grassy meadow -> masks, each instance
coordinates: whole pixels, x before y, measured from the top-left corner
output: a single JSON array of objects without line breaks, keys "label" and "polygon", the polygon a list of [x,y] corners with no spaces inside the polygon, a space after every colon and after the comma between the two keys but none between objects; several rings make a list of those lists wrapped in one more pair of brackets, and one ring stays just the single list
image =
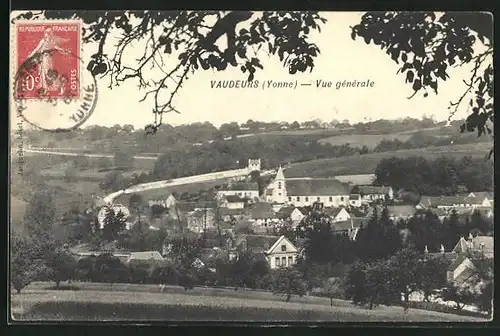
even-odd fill
[{"label": "grassy meadow", "polygon": [[292,297],[291,302],[285,302],[284,298],[273,295],[269,292],[206,288],[196,288],[185,293],[181,287],[170,286],[162,293],[157,285],[101,284],[78,284],[79,290],[49,290],[32,286],[26,289],[20,294],[12,294],[12,312],[15,320],[104,321],[138,320],[143,321],[172,321],[176,320],[193,321],[310,321],[355,322],[390,321],[423,322],[481,322],[483,319],[411,308],[406,314],[401,307],[380,307],[370,310],[353,306],[347,301],[334,299],[330,306],[330,299],[317,297]]},{"label": "grassy meadow", "polygon": [[400,158],[412,156],[422,156],[428,159],[434,159],[444,155],[448,157],[454,157],[458,159],[466,156],[470,156],[474,158],[484,158],[491,148],[491,142],[469,144],[442,146],[384,152],[327,159],[313,160],[305,162],[291,164],[286,170],[284,174],[288,177],[299,177],[303,176],[318,177],[331,177],[346,174],[350,175],[355,174],[372,174],[380,161],[385,158],[396,156]]}]

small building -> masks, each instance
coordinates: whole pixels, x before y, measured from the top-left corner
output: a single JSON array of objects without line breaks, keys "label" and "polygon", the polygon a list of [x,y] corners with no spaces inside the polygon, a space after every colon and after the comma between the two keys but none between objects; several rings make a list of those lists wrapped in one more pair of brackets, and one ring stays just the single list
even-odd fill
[{"label": "small building", "polygon": [[386,200],[390,200],[394,199],[394,192],[391,186],[360,185],[352,187],[351,194],[359,194],[361,197],[361,203],[368,204],[375,201],[380,200],[384,201]]},{"label": "small building", "polygon": [[402,219],[406,220],[410,218],[415,214],[416,210],[415,206],[409,205],[388,205],[387,207],[389,214],[389,218],[394,221],[401,219]]},{"label": "small building", "polygon": [[216,197],[227,196],[238,196],[242,198],[247,198],[253,202],[259,199],[259,188],[257,183],[253,182],[233,182],[229,183],[227,187],[219,190]]},{"label": "small building", "polygon": [[250,206],[250,210],[249,214],[251,219],[254,220],[256,225],[267,226],[272,223],[277,223],[279,220],[277,214],[275,213],[271,204],[263,202],[258,202],[260,203],[255,203]]},{"label": "small building", "polygon": [[494,204],[494,197],[492,193],[488,192],[472,192],[467,195],[467,197],[474,206],[478,206],[493,208]]},{"label": "small building", "polygon": [[129,265],[154,265],[160,263],[164,261],[164,259],[161,254],[157,251],[145,251],[143,252],[132,252],[128,258],[126,263]]},{"label": "small building", "polygon": [[221,207],[224,207],[230,209],[244,209],[246,200],[237,195],[226,195],[228,196],[223,196],[221,200]]},{"label": "small building", "polygon": [[358,208],[362,206],[362,202],[361,195],[359,194],[350,194],[349,197],[349,204],[350,206]]},{"label": "small building", "polygon": [[361,227],[366,220],[365,218],[356,218],[352,217],[347,220],[332,223],[331,227],[334,234],[340,234],[349,237],[352,241],[356,240],[356,237]]},{"label": "small building", "polygon": [[351,217],[350,213],[343,207],[339,207],[341,208],[326,208],[325,210],[326,214],[330,216],[331,217],[333,222],[341,222],[349,220]]},{"label": "small building", "polygon": [[267,258],[269,265],[271,269],[275,269],[281,267],[286,267],[294,265],[297,261],[298,251],[297,247],[288,239],[284,236],[280,236],[276,241],[266,252],[265,254]]},{"label": "small building", "polygon": [[466,254],[470,252],[479,252],[483,253],[487,257],[493,257],[494,253],[494,238],[487,236],[479,236],[473,237],[470,234],[467,239],[462,236],[453,249],[452,252],[459,254]]}]

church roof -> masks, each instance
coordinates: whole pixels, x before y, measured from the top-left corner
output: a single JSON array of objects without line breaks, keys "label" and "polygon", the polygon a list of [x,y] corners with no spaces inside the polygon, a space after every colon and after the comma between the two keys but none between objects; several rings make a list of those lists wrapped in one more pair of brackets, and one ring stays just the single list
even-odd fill
[{"label": "church roof", "polygon": [[275,180],[285,180],[285,178],[282,167],[281,168],[281,164],[278,169],[278,171],[276,175]]},{"label": "church roof", "polygon": [[349,195],[349,192],[344,184],[337,180],[333,179],[294,179],[292,180],[288,180],[286,184],[286,188],[288,196],[326,196]]}]

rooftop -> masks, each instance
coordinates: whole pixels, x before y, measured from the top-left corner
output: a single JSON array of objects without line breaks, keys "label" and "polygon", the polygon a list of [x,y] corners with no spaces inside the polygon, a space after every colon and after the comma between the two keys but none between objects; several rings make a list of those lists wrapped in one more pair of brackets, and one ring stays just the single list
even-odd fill
[{"label": "rooftop", "polygon": [[334,179],[295,179],[291,180],[288,180],[286,186],[288,196],[345,196],[349,195],[349,191],[345,185],[339,181]]}]

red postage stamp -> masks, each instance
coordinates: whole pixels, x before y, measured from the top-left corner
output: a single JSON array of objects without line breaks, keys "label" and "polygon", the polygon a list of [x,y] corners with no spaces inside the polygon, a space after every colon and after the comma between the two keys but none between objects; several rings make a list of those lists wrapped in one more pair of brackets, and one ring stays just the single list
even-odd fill
[{"label": "red postage stamp", "polygon": [[80,63],[81,24],[76,21],[63,21],[59,22],[24,22],[16,24],[17,70],[17,77],[15,87],[15,97],[25,99],[50,98],[54,99],[61,98],[79,98],[80,92]]}]

